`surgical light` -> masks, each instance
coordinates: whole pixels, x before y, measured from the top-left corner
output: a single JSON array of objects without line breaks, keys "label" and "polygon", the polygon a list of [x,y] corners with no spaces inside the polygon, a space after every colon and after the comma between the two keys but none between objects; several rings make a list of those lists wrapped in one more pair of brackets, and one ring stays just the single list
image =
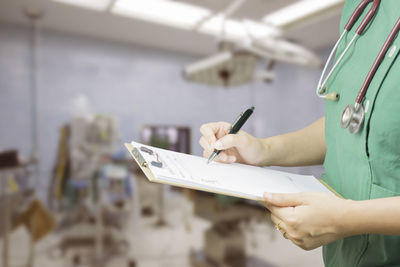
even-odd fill
[{"label": "surgical light", "polygon": [[184,78],[189,81],[212,86],[219,86],[230,87],[239,86],[253,81],[254,77],[254,73],[258,62],[258,58],[252,54],[244,51],[224,51],[194,63],[186,67],[183,72]]}]

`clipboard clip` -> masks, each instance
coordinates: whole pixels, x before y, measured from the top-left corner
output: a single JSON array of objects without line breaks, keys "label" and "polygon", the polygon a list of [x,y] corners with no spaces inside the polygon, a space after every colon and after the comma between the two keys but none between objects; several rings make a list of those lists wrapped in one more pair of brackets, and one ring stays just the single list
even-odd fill
[{"label": "clipboard clip", "polygon": [[[156,159],[150,162],[151,165],[162,169],[163,165],[159,157],[158,153],[146,147],[142,146],[141,145],[140,149],[142,152],[147,153],[152,156],[155,155]],[[137,159],[139,163],[142,167],[148,167],[148,164],[143,157],[137,148],[134,148],[133,153],[134,155]]]},{"label": "clipboard clip", "polygon": [[148,167],[148,164],[147,163],[136,147],[134,147],[132,153],[137,160],[140,166],[144,167]]}]

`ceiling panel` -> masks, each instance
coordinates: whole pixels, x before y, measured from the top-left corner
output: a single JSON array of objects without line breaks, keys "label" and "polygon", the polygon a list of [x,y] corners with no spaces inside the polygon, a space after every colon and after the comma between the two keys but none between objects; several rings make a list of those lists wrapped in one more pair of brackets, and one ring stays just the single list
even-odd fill
[{"label": "ceiling panel", "polygon": [[[28,20],[23,14],[23,8],[28,5],[43,8],[45,15],[41,23],[44,28],[110,40],[133,43],[141,45],[197,55],[205,55],[216,51],[216,38],[206,34],[200,34],[195,32],[147,22],[115,15],[109,13],[80,8],[53,2],[49,0],[0,0],[0,20],[21,24],[27,24]],[[334,14],[316,23],[305,25],[292,29],[285,34],[288,38],[313,49],[317,49],[331,45],[338,35],[339,14]],[[247,18],[259,20],[267,14],[294,2],[296,0],[247,0],[243,7],[233,16],[238,19]],[[185,0],[185,2],[204,6],[218,13],[231,2],[227,0]]]},{"label": "ceiling panel", "polygon": [[[268,13],[275,11],[279,9],[297,1],[298,0],[247,0],[239,10],[235,13],[233,17],[238,19],[247,18],[251,18],[257,20],[259,20]],[[233,0],[180,0],[180,2],[185,2],[207,7],[215,12],[219,12],[228,6]]]}]

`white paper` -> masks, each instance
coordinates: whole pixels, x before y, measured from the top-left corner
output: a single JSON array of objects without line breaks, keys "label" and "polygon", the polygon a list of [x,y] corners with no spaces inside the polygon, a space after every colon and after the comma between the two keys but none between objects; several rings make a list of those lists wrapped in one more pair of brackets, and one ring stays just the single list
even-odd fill
[{"label": "white paper", "polygon": [[156,182],[161,182],[193,188],[251,199],[262,200],[264,192],[281,193],[314,192],[323,192],[332,193],[314,177],[294,174],[272,170],[271,169],[236,163],[230,164],[226,164],[215,162],[207,164],[207,159],[200,157],[166,150],[140,144],[132,141],[132,145],[137,148],[146,161],[150,163],[157,160],[156,154],[151,155],[140,150],[140,147],[144,146],[156,152],[158,156],[158,160],[162,162],[162,168],[148,164],[150,169],[156,178]]}]

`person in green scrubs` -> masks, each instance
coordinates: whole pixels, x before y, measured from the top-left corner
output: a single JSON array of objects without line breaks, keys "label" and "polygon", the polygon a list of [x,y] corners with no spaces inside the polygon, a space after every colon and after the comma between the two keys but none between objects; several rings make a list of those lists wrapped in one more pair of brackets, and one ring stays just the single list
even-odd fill
[{"label": "person in green scrubs", "polygon": [[[202,135],[200,143],[204,150],[204,156],[208,158],[214,149],[223,150],[217,158],[220,162],[229,163],[237,162],[260,166],[298,166],[324,164],[323,180],[342,197],[319,193],[276,194],[265,192],[265,205],[271,212],[271,218],[283,235],[301,248],[309,250],[322,246],[325,266],[400,266],[400,61],[399,57],[400,43],[400,36],[397,36],[374,77],[369,87],[363,102],[365,109],[365,120],[360,131],[354,135],[340,127],[340,119],[343,108],[348,104],[353,104],[358,91],[389,33],[400,16],[400,0],[382,0],[376,14],[367,30],[351,48],[327,83],[327,92],[338,92],[340,96],[338,101],[325,100],[325,116],[305,128],[295,132],[263,139],[256,138],[243,131],[235,135],[228,134],[230,124],[225,122],[207,123],[200,128]],[[344,7],[341,22],[341,30],[361,0],[347,0]],[[361,18],[338,47],[337,55],[341,54],[360,23]],[[369,8],[360,16],[364,17]]]}]

